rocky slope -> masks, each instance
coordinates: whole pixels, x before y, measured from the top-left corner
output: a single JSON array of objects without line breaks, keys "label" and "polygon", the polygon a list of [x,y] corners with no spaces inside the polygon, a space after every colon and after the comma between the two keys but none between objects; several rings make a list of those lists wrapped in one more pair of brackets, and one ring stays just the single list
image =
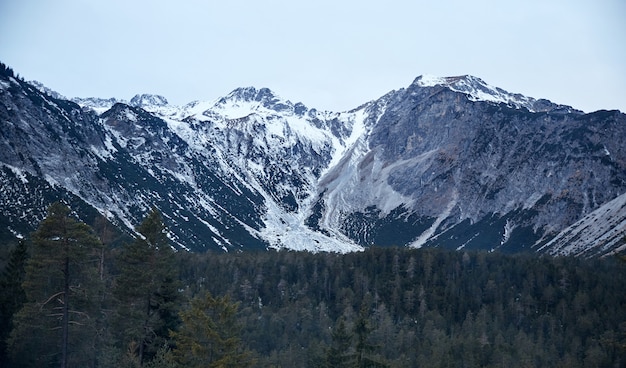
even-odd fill
[{"label": "rocky slope", "polygon": [[[529,248],[540,245],[566,227],[624,192],[625,178],[625,150],[621,142],[626,132],[624,113],[606,111],[584,114],[568,107],[511,95],[494,94],[492,99],[483,97],[482,80],[473,91],[457,91],[459,78],[451,78],[428,84],[419,77],[410,87],[389,96],[388,107],[371,132],[343,163],[334,168],[332,174],[321,179],[320,222],[327,228],[342,229],[361,244],[383,244],[438,245],[475,248]],[[466,86],[477,80],[469,77],[462,79]]]},{"label": "rocky slope", "polygon": [[[470,76],[448,78],[418,77],[411,85],[344,113],[323,112],[279,98],[270,89],[240,88],[215,101],[172,106],[162,96],[136,95],[128,104],[120,100],[76,99],[72,102],[18,79],[5,67],[0,80],[0,183],[1,187],[0,236],[6,239],[27,234],[43,217],[46,205],[59,197],[71,203],[86,221],[100,213],[129,234],[149,208],[156,207],[164,214],[174,246],[191,250],[281,248],[347,252],[375,245],[438,246],[460,249],[528,250],[561,254],[603,255],[620,248],[625,208],[616,204],[626,191],[626,115],[614,110],[586,114],[566,106],[507,92]],[[568,236],[585,217],[608,223],[585,236]],[[611,208],[606,216],[598,216],[604,205]]]}]

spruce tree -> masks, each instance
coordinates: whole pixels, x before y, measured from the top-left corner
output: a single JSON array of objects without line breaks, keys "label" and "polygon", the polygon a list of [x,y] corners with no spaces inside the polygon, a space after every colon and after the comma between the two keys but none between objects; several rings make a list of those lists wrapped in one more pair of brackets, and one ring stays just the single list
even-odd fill
[{"label": "spruce tree", "polygon": [[251,354],[245,350],[240,338],[240,329],[237,322],[237,304],[231,302],[228,297],[213,297],[207,292],[204,296],[192,299],[190,309],[180,312],[182,323],[179,331],[170,333],[174,339],[175,347],[172,352],[174,359],[181,367],[198,367],[231,368],[252,366]]},{"label": "spruce tree", "polygon": [[343,317],[338,320],[338,321],[332,333],[332,344],[327,352],[326,361],[327,367],[354,367],[354,353],[351,347],[352,345],[352,339],[353,335],[349,332]]},{"label": "spruce tree", "polygon": [[119,257],[119,274],[115,282],[114,293],[117,303],[115,322],[118,338],[118,347],[124,351],[130,351],[140,366],[152,358],[161,347],[168,342],[169,330],[176,328],[179,322],[178,309],[180,298],[178,291],[178,271],[173,251],[169,243],[166,228],[158,211],[153,209],[136,230],[140,234],[135,241],[124,246]]},{"label": "spruce tree", "polygon": [[97,273],[98,257],[101,244],[89,226],[70,216],[70,208],[58,202],[49,207],[47,216],[32,236],[33,247],[31,256],[27,264],[23,286],[27,300],[14,319],[14,327],[8,345],[17,366],[40,366],[58,365],[62,367],[92,365],[96,355],[96,330],[94,326],[95,317],[99,310],[98,302],[101,286]]},{"label": "spruce tree", "polygon": [[365,306],[361,308],[358,318],[355,322],[353,330],[356,338],[355,353],[356,367],[361,368],[388,367],[388,365],[377,360],[373,356],[376,347],[369,342],[369,339],[372,329],[368,319],[366,307]]}]

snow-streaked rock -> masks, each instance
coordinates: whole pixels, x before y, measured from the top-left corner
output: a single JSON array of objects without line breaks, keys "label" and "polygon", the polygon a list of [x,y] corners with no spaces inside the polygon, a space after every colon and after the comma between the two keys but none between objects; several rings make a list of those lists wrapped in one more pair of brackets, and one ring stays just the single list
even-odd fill
[{"label": "snow-streaked rock", "polygon": [[[442,246],[457,249],[531,250],[556,254],[605,254],[619,248],[618,242],[594,242],[594,225],[585,226],[584,236],[568,236],[566,232],[582,234],[574,224],[621,197],[626,190],[626,119],[624,113],[602,111],[586,115],[569,107],[504,91],[472,76],[438,78],[424,75],[408,86],[346,112],[321,111],[284,99],[267,88],[241,87],[214,101],[197,101],[181,106],[171,106],[163,96],[142,94],[128,102],[116,99],[76,98],[71,103],[51,95],[51,91],[2,76],[0,94],[0,158],[2,189],[8,193],[1,209],[0,235],[26,234],[42,217],[46,202],[54,198],[75,198],[130,232],[151,207],[161,209],[175,247],[188,250],[266,248],[348,252],[372,245]],[[618,218],[621,212],[607,211],[605,217]],[[26,201],[24,192],[35,197]]]}]

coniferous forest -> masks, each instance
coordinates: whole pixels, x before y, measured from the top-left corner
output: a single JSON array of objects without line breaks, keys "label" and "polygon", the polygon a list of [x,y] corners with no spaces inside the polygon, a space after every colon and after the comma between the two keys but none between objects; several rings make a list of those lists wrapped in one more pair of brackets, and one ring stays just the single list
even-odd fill
[{"label": "coniferous forest", "polygon": [[47,217],[28,239],[2,247],[0,286],[1,367],[621,367],[626,365],[626,262],[620,257],[597,259],[555,258],[533,254],[506,255],[501,253],[372,247],[363,252],[346,254],[312,253],[282,251],[198,254],[172,251],[160,214],[154,209],[136,229],[141,235],[134,239],[122,238],[107,221],[96,219],[90,226],[78,220],[67,206],[56,202],[49,209]]}]

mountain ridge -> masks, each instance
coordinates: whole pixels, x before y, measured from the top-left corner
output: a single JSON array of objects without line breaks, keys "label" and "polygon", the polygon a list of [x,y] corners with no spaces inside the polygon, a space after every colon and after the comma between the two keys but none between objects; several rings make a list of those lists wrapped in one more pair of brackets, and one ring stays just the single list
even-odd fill
[{"label": "mountain ridge", "polygon": [[[156,207],[163,212],[174,247],[193,251],[282,248],[316,251],[354,251],[373,245],[440,246],[458,249],[551,252],[556,235],[626,191],[626,153],[618,142],[626,136],[624,113],[607,111],[585,114],[570,107],[509,93],[470,76],[439,78],[419,76],[410,85],[345,112],[322,112],[282,98],[267,88],[242,87],[212,102],[192,102],[182,106],[171,106],[164,97],[136,96],[135,104],[116,101],[110,108],[88,106],[94,101],[81,100],[78,107],[65,100],[49,99],[27,83],[4,74],[1,87],[4,155],[0,155],[3,188],[24,196],[35,181],[48,195],[39,195],[37,211],[21,220],[10,209],[25,203],[8,198],[0,218],[0,233],[6,238],[23,233],[43,216],[45,197],[66,197],[104,215],[129,234],[148,208]],[[583,249],[600,248],[596,253],[571,248],[568,254],[605,255],[619,248],[617,243],[605,247],[586,244]],[[14,126],[19,122],[32,132],[27,136]],[[612,217],[625,216],[621,208]]]}]

